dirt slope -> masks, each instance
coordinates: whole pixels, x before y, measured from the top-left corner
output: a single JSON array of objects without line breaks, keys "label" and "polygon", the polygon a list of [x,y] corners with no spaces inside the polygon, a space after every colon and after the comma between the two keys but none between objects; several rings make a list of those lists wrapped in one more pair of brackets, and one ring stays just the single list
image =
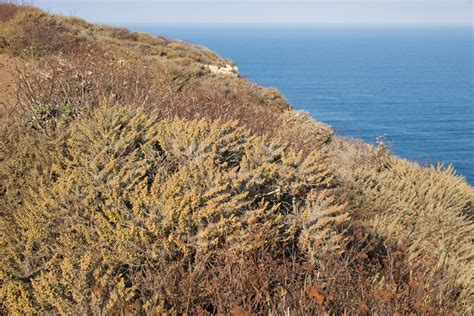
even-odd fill
[{"label": "dirt slope", "polygon": [[14,89],[15,85],[14,81],[13,72],[15,68],[19,61],[5,54],[0,54],[0,105],[2,108],[7,105],[13,105],[15,101],[14,96]]}]

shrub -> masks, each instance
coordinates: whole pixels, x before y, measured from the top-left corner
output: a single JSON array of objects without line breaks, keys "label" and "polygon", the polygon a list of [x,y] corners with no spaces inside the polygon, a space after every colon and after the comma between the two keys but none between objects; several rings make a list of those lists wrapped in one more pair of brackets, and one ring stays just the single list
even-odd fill
[{"label": "shrub", "polygon": [[[95,46],[93,50],[67,56],[54,56],[42,57],[19,68],[16,75],[19,103],[31,111],[33,116],[38,108],[48,105],[56,116],[62,116],[64,104],[72,108],[75,115],[79,115],[85,109],[97,107],[105,103],[109,105],[128,105],[141,106],[164,117],[177,117],[189,119],[221,119],[225,121],[236,120],[258,134],[264,134],[276,137],[281,134],[281,126],[291,124],[296,127],[295,121],[299,121],[309,128],[320,126],[307,133],[321,133],[322,139],[317,141],[328,141],[329,129],[308,119],[295,118],[290,119],[290,113],[280,119],[280,114],[290,108],[282,96],[276,97],[274,93],[269,96],[266,90],[243,79],[235,78],[202,78],[201,69],[186,69],[171,62],[157,60],[151,64],[145,60],[128,56],[124,59]],[[294,127],[292,137],[282,137],[282,141],[298,143],[297,131]],[[311,141],[304,139],[308,146]],[[274,110],[268,111],[271,106]]]},{"label": "shrub", "polygon": [[[62,139],[66,141],[64,149],[47,152],[61,157],[58,164],[41,160],[41,165],[49,167],[36,174],[38,186],[29,186],[19,203],[8,202],[11,206],[1,215],[2,246],[0,271],[2,286],[0,297],[7,310],[14,312],[100,313],[137,302],[149,312],[161,308],[171,308],[168,301],[153,290],[153,270],[162,270],[184,260],[191,265],[223,258],[222,248],[230,253],[241,252],[249,254],[257,250],[264,256],[285,258],[289,249],[296,247],[301,254],[308,253],[316,263],[321,253],[338,249],[340,237],[335,227],[347,218],[341,207],[335,206],[327,193],[332,184],[331,175],[325,166],[325,159],[316,152],[306,158],[256,137],[230,123],[225,124],[202,121],[169,121],[157,122],[140,111],[112,108],[95,110],[91,117],[67,127]],[[2,167],[5,184],[17,182],[25,175],[12,173],[13,162],[3,162]],[[13,184],[3,189],[3,200],[19,200]],[[46,147],[41,143],[29,147],[27,157],[41,156]],[[30,164],[36,165],[39,161],[33,159]]]},{"label": "shrub", "polygon": [[2,22],[0,34],[5,40],[7,50],[13,54],[28,57],[36,57],[53,53],[71,53],[77,50],[79,46],[86,43],[85,39],[81,37],[64,23],[60,20],[41,11],[33,8],[30,8],[22,10],[6,22]]},{"label": "shrub", "polygon": [[363,208],[371,208],[375,212],[368,215],[373,231],[380,235],[407,246],[410,260],[420,260],[430,267],[432,277],[438,271],[442,269],[446,270],[450,278],[455,278],[456,284],[462,288],[460,302],[464,304],[464,311],[471,311],[474,291],[473,231],[474,227],[472,222],[474,199],[474,190],[467,185],[463,179],[454,175],[453,167],[423,168],[413,163],[389,156],[382,156],[383,167],[379,172],[369,167],[361,168],[354,173],[354,180],[362,191]]},{"label": "shrub", "polygon": [[297,149],[305,152],[309,152],[316,149],[327,150],[328,146],[333,140],[334,133],[331,128],[327,125],[316,121],[309,116],[309,114],[303,111],[289,110],[291,111],[286,111],[280,116],[279,127],[275,131],[278,137],[278,138],[291,144]]},{"label": "shrub", "polygon": [[108,312],[231,312],[237,305],[245,311],[281,313],[288,310],[303,313],[357,311],[361,308],[374,312],[412,311],[443,312],[452,310],[455,300],[452,296],[454,286],[441,268],[436,274],[439,278],[426,278],[422,263],[419,269],[406,264],[402,253],[395,247],[369,235],[358,220],[347,222],[348,208],[335,202],[333,177],[323,150],[304,155],[251,134],[235,124],[204,121],[166,120],[160,121],[141,110],[111,107],[95,109],[91,114],[84,113],[81,120],[38,130],[24,118],[3,125],[0,161],[1,201],[3,208],[0,214],[0,307],[10,313],[87,313],[98,314]]},{"label": "shrub", "polygon": [[[472,188],[448,171],[427,169],[387,156],[385,150],[334,135],[330,128],[291,108],[276,89],[264,89],[244,79],[211,75],[204,63],[229,63],[200,47],[87,23],[79,19],[48,15],[27,6],[0,21],[4,50],[27,57],[26,65],[18,67],[18,107],[0,113],[0,310],[12,313],[110,313],[179,312],[304,314],[333,313],[432,313],[467,312],[472,298]],[[26,35],[28,28],[40,30]]]},{"label": "shrub", "polygon": [[0,23],[3,22],[7,21],[13,18],[21,9],[21,7],[13,3],[4,1],[0,1]]},{"label": "shrub", "polygon": [[17,79],[18,97],[22,106],[32,111],[31,115],[38,117],[38,109],[48,107],[48,114],[53,118],[57,118],[63,115],[66,109],[79,116],[84,110],[97,107],[104,103],[118,105],[133,104],[137,106],[143,105],[148,102],[153,103],[157,101],[153,97],[159,88],[153,85],[151,70],[160,71],[158,66],[151,69],[144,67],[143,63],[132,59],[127,61],[117,60],[111,56],[100,56],[105,52],[96,48],[92,53],[80,53],[67,59],[59,56],[46,57],[26,64],[18,70]]}]

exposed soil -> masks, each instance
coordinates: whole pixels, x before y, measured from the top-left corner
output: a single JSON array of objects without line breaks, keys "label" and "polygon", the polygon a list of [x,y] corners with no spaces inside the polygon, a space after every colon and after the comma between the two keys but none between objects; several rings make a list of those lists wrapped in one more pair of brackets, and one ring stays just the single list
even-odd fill
[{"label": "exposed soil", "polygon": [[0,107],[13,106],[15,102],[15,82],[13,74],[14,72],[15,66],[20,61],[5,54],[0,54]]}]

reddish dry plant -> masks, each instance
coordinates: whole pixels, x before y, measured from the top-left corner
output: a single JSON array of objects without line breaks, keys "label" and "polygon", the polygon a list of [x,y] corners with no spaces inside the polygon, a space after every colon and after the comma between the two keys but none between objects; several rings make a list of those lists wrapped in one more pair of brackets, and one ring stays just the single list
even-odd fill
[{"label": "reddish dry plant", "polygon": [[[361,313],[366,314],[393,314],[428,313],[443,314],[455,310],[456,287],[442,275],[431,277],[423,273],[423,268],[409,265],[401,252],[395,248],[389,249],[385,248],[382,241],[364,235],[365,240],[356,240],[357,236],[348,236],[346,253],[342,256],[325,254],[314,264],[308,263],[302,254],[289,245],[285,248],[289,251],[284,254],[277,250],[277,245],[268,245],[255,248],[251,253],[235,249],[225,249],[209,258],[197,262],[185,257],[172,263],[166,261],[156,266],[167,268],[154,270],[154,274],[142,288],[142,295],[156,291],[165,304],[165,309],[180,313],[213,314],[232,313],[242,315],[246,313],[259,314],[281,314],[288,311],[297,315],[320,314],[326,312],[333,314]],[[136,313],[142,309],[140,296],[132,303]]]},{"label": "reddish dry plant", "polygon": [[0,1],[0,22],[4,22],[9,20],[15,16],[21,8],[18,5],[11,1],[2,1],[4,0]]}]

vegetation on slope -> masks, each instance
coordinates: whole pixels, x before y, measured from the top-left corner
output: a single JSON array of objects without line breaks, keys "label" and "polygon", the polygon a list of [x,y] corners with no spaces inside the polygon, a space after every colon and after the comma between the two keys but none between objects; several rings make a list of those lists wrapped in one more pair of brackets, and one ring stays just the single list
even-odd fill
[{"label": "vegetation on slope", "polygon": [[[318,153],[303,157],[258,137],[254,137],[234,123],[174,120],[158,121],[137,110],[111,108],[96,110],[79,122],[57,130],[49,151],[58,164],[45,172],[38,171],[34,185],[29,183],[24,205],[7,205],[7,211],[3,214],[5,233],[2,250],[3,293],[8,310],[20,312],[46,313],[53,309],[64,314],[100,313],[117,307],[119,298],[124,306],[139,301],[148,313],[169,307],[168,288],[154,287],[164,281],[167,266],[185,263],[182,273],[195,273],[196,287],[210,277],[206,268],[216,260],[233,260],[226,255],[249,254],[255,251],[284,260],[288,251],[311,255],[312,260],[317,261],[319,253],[337,250],[340,237],[334,226],[348,219],[341,206],[334,205],[330,192],[332,179],[324,160]],[[212,296],[206,308],[213,310],[218,303]],[[30,154],[44,152],[42,145],[30,149]],[[178,302],[183,303],[178,292]]]},{"label": "vegetation on slope", "polygon": [[281,313],[289,311],[297,314],[358,312],[375,313],[442,313],[471,311],[474,297],[473,189],[450,170],[427,168],[390,156],[385,150],[334,136],[330,128],[309,118],[305,113],[292,110],[277,91],[256,86],[245,79],[213,74],[207,66],[231,63],[201,47],[88,23],[76,18],[53,16],[31,7],[0,3],[0,53],[17,56],[16,102],[7,104],[0,113],[0,314],[60,313],[129,314],[170,312],[215,313]]}]

